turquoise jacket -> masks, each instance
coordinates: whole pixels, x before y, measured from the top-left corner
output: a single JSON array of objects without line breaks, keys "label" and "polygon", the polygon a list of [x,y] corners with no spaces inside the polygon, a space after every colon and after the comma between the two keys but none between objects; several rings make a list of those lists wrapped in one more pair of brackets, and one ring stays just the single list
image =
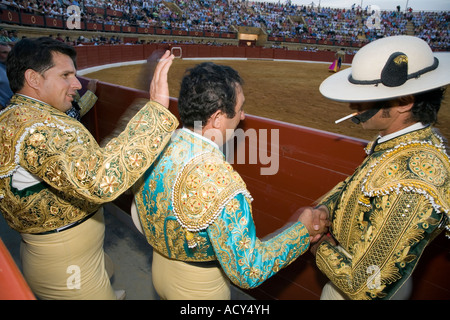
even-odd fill
[{"label": "turquoise jacket", "polygon": [[243,288],[255,287],[289,264],[309,248],[309,235],[305,226],[298,221],[275,236],[265,241],[258,239],[252,215],[251,197],[241,177],[226,160],[218,146],[211,141],[187,129],[180,129],[172,138],[165,150],[146,173],[138,187],[135,197],[139,218],[148,242],[160,253],[169,258],[189,262],[199,262],[218,261],[225,272],[233,283]]}]

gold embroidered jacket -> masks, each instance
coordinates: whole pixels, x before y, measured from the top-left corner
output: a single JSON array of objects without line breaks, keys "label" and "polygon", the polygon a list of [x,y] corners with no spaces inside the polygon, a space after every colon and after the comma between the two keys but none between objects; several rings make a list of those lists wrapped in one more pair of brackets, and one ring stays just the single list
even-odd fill
[{"label": "gold embroidered jacket", "polygon": [[[327,194],[321,203],[327,206],[332,216],[332,233],[339,243],[338,247],[326,242],[319,246],[316,258],[317,265],[328,278],[351,299],[389,299],[411,275],[425,247],[442,229],[447,224],[450,207],[450,163],[442,138],[429,127],[397,137],[377,145],[373,153],[368,156],[353,174]],[[372,143],[367,146],[366,151],[370,150]]]},{"label": "gold embroidered jacket", "polygon": [[135,197],[137,210],[139,214],[140,221],[147,239],[154,249],[168,258],[183,261],[205,262],[218,260],[224,271],[234,284],[244,288],[248,288],[257,286],[301,255],[309,246],[309,234],[306,227],[299,222],[294,224],[279,234],[266,241],[262,241],[257,238],[251,210],[251,197],[242,178],[225,159],[223,153],[208,140],[186,129],[178,130],[165,150],[144,176],[143,182],[140,181]]},{"label": "gold embroidered jacket", "polygon": [[[96,211],[102,204],[113,200],[130,187],[148,168],[169,140],[178,123],[176,119],[167,109],[155,102],[150,102],[133,117],[124,131],[102,149],[85,127],[79,122],[49,105],[22,95],[15,95],[6,109],[0,113],[0,209],[11,228],[23,233],[39,233],[52,230],[79,220]],[[18,190],[12,186],[12,176],[19,167],[40,178],[41,182],[23,190]]]}]

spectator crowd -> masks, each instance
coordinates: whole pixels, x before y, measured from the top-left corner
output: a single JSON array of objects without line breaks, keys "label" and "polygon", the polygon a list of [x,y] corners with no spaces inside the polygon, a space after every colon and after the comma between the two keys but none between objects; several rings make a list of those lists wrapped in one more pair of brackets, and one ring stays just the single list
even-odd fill
[{"label": "spectator crowd", "polygon": [[[385,36],[408,34],[408,24],[410,34],[425,39],[433,49],[448,50],[450,41],[449,12],[415,12],[411,9],[403,10],[374,12],[370,6],[363,8],[355,4],[350,8],[343,9],[298,5],[293,5],[290,1],[274,3],[266,2],[234,0],[174,0],[170,1],[156,0],[60,0],[56,1],[44,0],[1,0],[0,8],[8,10],[20,10],[52,17],[68,17],[71,13],[66,9],[73,4],[81,9],[81,18],[87,22],[142,27],[156,27],[171,30],[222,32],[237,32],[237,26],[261,27],[270,37],[279,37],[303,39],[313,39],[335,41],[349,41],[353,43],[366,43]],[[88,8],[102,8],[104,13],[100,14]],[[111,9],[115,15],[107,14]]]}]

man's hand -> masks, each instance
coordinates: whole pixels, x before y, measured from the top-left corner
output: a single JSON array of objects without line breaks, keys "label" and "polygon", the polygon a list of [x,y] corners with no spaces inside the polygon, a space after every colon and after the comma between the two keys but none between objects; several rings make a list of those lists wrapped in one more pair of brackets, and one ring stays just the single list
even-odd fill
[{"label": "man's hand", "polygon": [[169,95],[168,78],[168,72],[174,58],[174,56],[170,51],[166,51],[159,61],[156,67],[154,72],[152,81],[150,85],[150,100],[155,101],[168,108],[170,99]]},{"label": "man's hand", "polygon": [[312,207],[303,207],[298,210],[294,213],[294,217],[298,217],[297,220],[303,223],[308,230],[310,236],[310,240],[312,244],[317,241],[321,238],[323,234],[327,232],[330,225],[328,218],[328,212],[324,210],[311,208]]},{"label": "man's hand", "polygon": [[320,226],[321,221],[325,221],[327,222],[327,226],[328,228],[331,224],[331,222],[329,220],[329,215],[328,208],[325,206],[321,205],[320,207],[317,207],[313,209],[314,217],[313,222],[313,226],[315,230],[317,230],[321,227]]}]

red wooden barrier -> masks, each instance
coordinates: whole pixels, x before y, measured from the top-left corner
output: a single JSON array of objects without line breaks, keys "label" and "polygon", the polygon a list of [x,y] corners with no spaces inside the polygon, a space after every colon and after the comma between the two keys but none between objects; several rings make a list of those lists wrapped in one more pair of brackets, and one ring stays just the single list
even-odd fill
[{"label": "red wooden barrier", "polygon": [[[331,51],[322,51],[314,52],[255,47],[221,46],[197,45],[196,44],[190,45],[149,44],[143,45],[113,45],[91,46],[77,46],[76,48],[78,55],[77,61],[78,69],[82,69],[95,66],[127,61],[144,60],[148,58],[155,50],[164,50],[173,47],[182,47],[182,58],[207,58],[211,57],[263,59],[278,59],[299,60],[332,62],[335,57],[335,52]],[[347,55],[345,61],[351,64],[352,55]]]},{"label": "red wooden barrier", "polygon": [[60,18],[52,18],[46,17],[45,20],[46,26],[52,28],[58,28],[62,29],[66,26],[65,25],[64,21]]},{"label": "red wooden barrier", "polygon": [[29,287],[15,263],[9,252],[5,246],[2,240],[0,238],[0,300],[34,300],[35,298],[31,291]]},{"label": "red wooden barrier", "polygon": [[0,12],[0,17],[2,21],[8,22],[15,23],[19,24],[20,22],[19,12],[16,11],[2,10]]},{"label": "red wooden barrier", "polygon": [[27,14],[28,13],[23,13],[21,14],[22,24],[27,25],[36,26],[41,27],[39,26],[44,26],[44,17],[39,15]]}]

